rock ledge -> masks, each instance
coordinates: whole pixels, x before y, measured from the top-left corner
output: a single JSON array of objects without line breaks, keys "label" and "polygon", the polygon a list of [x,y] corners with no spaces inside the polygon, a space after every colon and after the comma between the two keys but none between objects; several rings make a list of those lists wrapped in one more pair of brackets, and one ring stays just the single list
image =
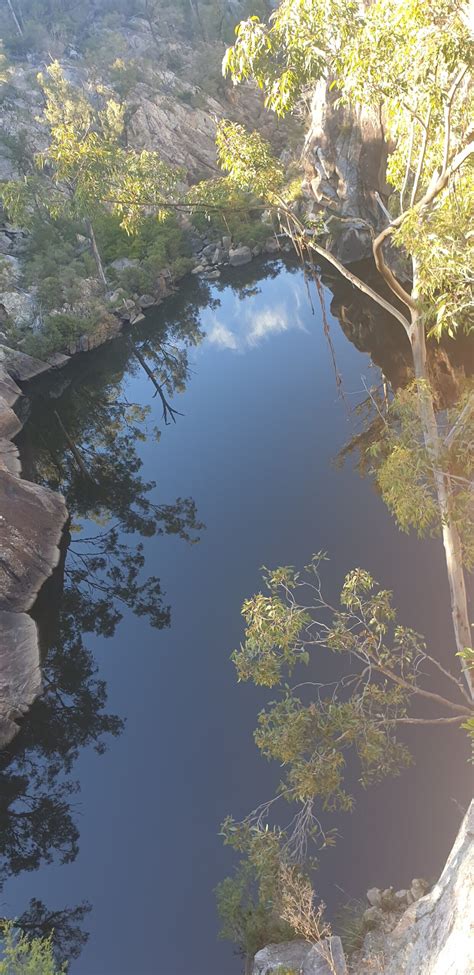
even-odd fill
[{"label": "rock ledge", "polygon": [[36,624],[26,613],[32,606],[39,590],[59,561],[59,544],[63,527],[68,517],[64,498],[46,488],[22,479],[18,450],[12,441],[23,425],[12,408],[22,394],[14,379],[28,378],[45,371],[52,366],[1,346],[0,351],[0,749],[8,744],[20,729],[17,721],[41,692],[40,657]]}]

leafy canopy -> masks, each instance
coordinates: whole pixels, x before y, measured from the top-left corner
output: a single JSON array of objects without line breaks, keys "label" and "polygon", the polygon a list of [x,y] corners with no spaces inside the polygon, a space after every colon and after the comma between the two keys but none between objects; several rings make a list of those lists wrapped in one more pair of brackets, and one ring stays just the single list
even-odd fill
[{"label": "leafy canopy", "polygon": [[380,436],[368,449],[382,496],[403,532],[415,530],[420,537],[441,534],[442,520],[436,492],[435,475],[438,463],[449,481],[451,492],[451,520],[458,530],[462,549],[462,561],[469,571],[474,567],[474,519],[472,499],[472,477],[474,469],[472,446],[474,414],[472,385],[468,383],[455,408],[446,409],[440,420],[440,441],[442,447],[435,463],[425,444],[420,416],[420,399],[430,397],[430,391],[419,381],[398,392],[392,402]]},{"label": "leafy canopy", "polygon": [[[236,42],[226,53],[222,69],[236,83],[253,79],[264,92],[267,106],[281,116],[292,110],[304,94],[322,79],[338,91],[339,99],[358,110],[372,108],[383,120],[384,130],[393,147],[388,163],[387,177],[397,194],[390,203],[392,212],[405,214],[392,239],[416,260],[417,301],[434,336],[471,328],[473,238],[471,224],[474,179],[472,165],[466,158],[461,172],[450,168],[471,137],[473,100],[470,82],[474,53],[464,4],[456,0],[380,0],[364,5],[348,2],[341,4],[317,0],[284,0],[265,24],[256,16],[238,25]],[[427,206],[420,204],[441,171],[447,174],[446,183]],[[266,160],[261,175],[269,168]]]},{"label": "leafy canopy", "polygon": [[[459,701],[431,693],[423,686],[420,666],[439,667],[427,651],[422,637],[413,630],[398,623],[390,591],[380,588],[367,570],[355,569],[345,577],[338,606],[331,605],[321,592],[320,565],[326,556],[319,552],[301,574],[288,566],[265,572],[266,589],[244,602],[242,611],[246,625],[244,642],[232,655],[239,681],[250,680],[256,684],[280,689],[278,698],[261,711],[254,739],[265,758],[278,761],[285,773],[277,797],[301,804],[302,810],[293,820],[290,835],[280,834],[282,848],[300,854],[306,850],[306,836],[322,832],[312,809],[316,801],[326,810],[351,810],[354,800],[350,787],[355,766],[359,768],[359,782],[365,787],[389,775],[397,774],[412,761],[410,753],[397,736],[398,726],[412,722],[407,709],[419,697],[427,699],[451,716],[427,719],[427,724],[448,721],[459,725],[472,715],[472,706],[459,680],[449,675],[455,686]],[[324,649],[341,657],[340,680],[327,686],[314,670],[291,687],[287,680],[298,665],[318,666]],[[275,799],[237,825],[230,819],[226,825],[227,840],[239,849],[247,849],[254,829],[259,832]],[[416,725],[425,723],[424,717],[415,720]]]},{"label": "leafy canopy", "polygon": [[46,98],[44,116],[50,130],[50,142],[47,149],[37,157],[38,170],[49,178],[40,179],[38,171],[22,180],[2,184],[2,196],[13,219],[26,223],[34,214],[37,201],[54,218],[84,218],[90,220],[105,207],[119,216],[122,227],[129,232],[135,229],[142,217],[144,205],[148,207],[162,220],[168,213],[165,206],[179,182],[180,173],[163,162],[157,153],[145,150],[137,152],[123,145],[124,109],[102,86],[92,87],[88,94],[70,83],[58,62],[53,62],[38,79]]},{"label": "leafy canopy", "polygon": [[23,934],[16,932],[12,921],[2,924],[0,948],[1,955],[0,960],[0,975],[65,975],[67,969],[65,965],[58,969],[54,960],[52,938],[41,938],[29,939]]}]

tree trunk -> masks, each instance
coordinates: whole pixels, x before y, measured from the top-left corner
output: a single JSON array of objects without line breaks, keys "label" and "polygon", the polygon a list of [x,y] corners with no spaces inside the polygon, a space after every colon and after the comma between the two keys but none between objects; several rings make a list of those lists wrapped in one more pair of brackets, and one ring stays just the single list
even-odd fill
[{"label": "tree trunk", "polygon": [[98,248],[92,224],[90,221],[86,221],[88,235],[90,240],[92,252],[96,263],[99,278],[104,287],[104,290],[108,291],[108,284],[107,280]]},{"label": "tree trunk", "polygon": [[[459,533],[453,519],[450,487],[448,478],[442,471],[440,452],[439,434],[428,375],[425,329],[423,320],[418,311],[412,310],[410,335],[416,380],[422,383],[419,389],[420,416],[422,424],[425,446],[433,461],[434,478],[442,525],[442,534],[450,592],[452,616],[457,652],[472,646],[472,640],[462,559],[462,548]],[[464,662],[461,661],[465,678],[470,694],[474,699],[474,685],[473,676]],[[417,295],[416,278],[416,267],[414,267],[414,284],[412,294],[415,299]]]},{"label": "tree trunk", "polygon": [[189,0],[189,4],[191,9],[192,14],[194,14],[200,29],[203,40],[206,41],[208,40],[207,34],[205,29],[201,18],[199,4],[199,0]]},{"label": "tree trunk", "polygon": [[23,37],[23,31],[18,18],[12,5],[11,0],[7,0],[7,4],[11,15],[18,33],[20,37]]}]

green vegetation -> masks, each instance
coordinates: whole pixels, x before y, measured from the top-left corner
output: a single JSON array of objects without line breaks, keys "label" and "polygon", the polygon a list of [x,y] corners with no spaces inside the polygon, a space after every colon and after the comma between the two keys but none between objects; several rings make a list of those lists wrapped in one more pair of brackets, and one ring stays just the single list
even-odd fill
[{"label": "green vegetation", "polygon": [[[472,41],[462,6],[455,0],[420,3],[416,0],[376,0],[363,11],[357,3],[323,3],[319,0],[284,0],[266,25],[256,16],[238,26],[236,44],[225,54],[224,69],[237,82],[253,79],[265,92],[267,106],[282,116],[292,109],[308,85],[323,79],[338,89],[342,102],[362,107],[369,105],[383,114],[387,134],[395,143],[387,174],[394,188],[389,223],[372,241],[375,266],[393,298],[388,301],[340,264],[316,237],[309,238],[294,212],[279,200],[281,179],[279,167],[261,138],[229,123],[221,126],[220,160],[230,179],[245,190],[249,171],[271,206],[276,207],[301,253],[314,252],[327,258],[337,270],[402,324],[410,343],[419,394],[418,409],[424,443],[430,459],[446,557],[457,652],[472,645],[456,507],[458,503],[443,468],[443,447],[429,383],[426,342],[427,330],[438,336],[472,328],[472,235],[471,226],[474,144],[471,125],[473,98],[468,76],[473,62]],[[388,267],[383,252],[387,242],[403,250],[411,262],[412,289]],[[470,694],[474,694],[472,675],[464,668]]]},{"label": "green vegetation", "polygon": [[[232,655],[239,681],[253,681],[256,685],[277,689],[277,696],[259,714],[254,740],[265,758],[277,761],[284,774],[275,795],[237,823],[230,815],[221,826],[224,839],[243,859],[233,879],[227,879],[218,889],[218,908],[224,922],[223,933],[244,945],[255,932],[267,936],[275,916],[289,924],[293,932],[311,941],[327,936],[329,930],[323,922],[323,908],[314,909],[311,883],[302,870],[317,864],[311,850],[334,845],[336,833],[323,827],[319,814],[353,810],[354,769],[358,768],[358,785],[365,788],[411,764],[412,756],[398,733],[407,726],[456,726],[472,733],[474,705],[461,680],[449,673],[428,652],[421,635],[398,623],[391,592],[380,588],[368,572],[357,568],[346,576],[338,603],[332,606],[323,595],[320,570],[326,556],[319,552],[301,573],[288,566],[265,572],[266,589],[245,601],[242,610],[246,626],[244,642]],[[306,680],[300,669],[320,660],[323,650],[340,658],[339,680],[327,683],[312,671]],[[297,806],[284,826],[275,825],[276,810],[289,804]],[[259,899],[249,903],[246,885],[248,876],[258,881]],[[347,937],[355,945],[361,934],[359,922],[349,925]],[[439,693],[435,679],[442,672],[448,692]],[[423,707],[417,715],[411,714],[416,703]],[[311,929],[320,933],[313,939]]]},{"label": "green vegetation", "polygon": [[277,886],[277,877],[269,890],[265,890],[264,885],[260,884],[256,869],[251,862],[243,860],[237,868],[234,875],[223,880],[216,889],[216,902],[221,925],[219,936],[234,943],[242,957],[250,961],[258,950],[270,943],[292,940],[295,936],[292,928],[281,919],[275,897]]},{"label": "green vegetation", "polygon": [[[403,531],[415,530],[420,537],[429,534],[442,534],[442,524],[436,489],[433,461],[424,439],[419,406],[420,397],[429,397],[430,391],[415,384],[398,393],[391,404],[379,438],[369,449],[369,455],[375,462],[375,475],[383,498]],[[452,519],[460,536],[462,561],[470,572],[474,567],[474,528],[472,498],[473,455],[472,450],[473,428],[473,404],[471,383],[467,385],[455,407],[445,411],[439,423],[443,449],[438,459],[445,477],[450,481],[452,497]]]},{"label": "green vegetation", "polygon": [[16,931],[12,922],[3,923],[0,939],[0,975],[65,975],[67,968],[65,964],[58,968],[55,964],[51,937],[30,939],[23,934]]},{"label": "green vegetation", "polygon": [[[1,4],[0,31],[10,54],[23,56],[32,51],[60,58],[68,44],[77,45],[87,53],[91,60],[98,55],[100,59],[107,60],[107,51],[110,50],[111,61],[120,56],[120,46],[113,57],[114,38],[121,40],[120,29],[137,17],[143,22],[157,48],[163,35],[163,28],[188,41],[197,35],[204,42],[230,43],[233,37],[234,19],[232,8],[225,0],[136,0],[101,0],[100,6],[93,0],[82,0],[79,4],[71,0],[13,0],[8,4]],[[242,9],[243,16],[256,12],[264,17],[272,9],[266,0],[250,0]],[[97,24],[110,34],[108,42],[97,36]]]},{"label": "green vegetation", "polygon": [[[28,155],[26,133],[9,140],[9,153],[22,160],[23,178],[4,182],[1,187],[2,199],[11,219],[29,229],[23,264],[24,284],[36,289],[41,328],[35,335],[26,328],[9,328],[9,340],[35,355],[65,350],[96,323],[105,320],[109,309],[107,294],[110,285],[119,284],[129,294],[156,293],[160,271],[168,269],[173,277],[179,278],[191,268],[189,243],[177,220],[162,207],[170,198],[181,174],[162,163],[156,152],[134,152],[123,146],[124,108],[102,87],[90,83],[88,92],[75,87],[66,80],[58,63],[54,62],[39,80],[46,98],[44,117],[50,128],[50,144],[45,152],[35,157]],[[128,257],[140,263],[119,273],[106,273],[105,265],[117,257]],[[145,215],[144,204],[153,215]]]},{"label": "green vegetation", "polygon": [[364,914],[367,908],[367,902],[356,899],[352,899],[343,905],[336,913],[334,921],[334,927],[342,942],[344,950],[347,956],[351,955],[362,947],[364,937],[367,931],[367,926],[364,920]]}]

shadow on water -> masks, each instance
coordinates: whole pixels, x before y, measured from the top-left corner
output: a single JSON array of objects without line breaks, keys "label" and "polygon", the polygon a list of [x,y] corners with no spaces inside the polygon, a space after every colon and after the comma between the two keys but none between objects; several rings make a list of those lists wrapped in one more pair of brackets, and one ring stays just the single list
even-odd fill
[{"label": "shadow on water", "polygon": [[[172,536],[191,545],[206,537],[197,503],[190,497],[160,500],[161,483],[147,473],[155,470],[165,426],[167,451],[173,437],[184,435],[189,412],[182,421],[181,399],[193,403],[203,397],[215,420],[214,436],[233,440],[226,462],[236,464],[234,480],[223,481],[244,513],[236,521],[244,550],[247,538],[259,538],[260,520],[253,521],[252,479],[246,464],[259,463],[258,443],[254,452],[238,436],[249,438],[260,396],[277,395],[273,408],[279,417],[281,442],[294,452],[288,458],[289,480],[272,484],[273,494],[283,491],[280,509],[289,511],[289,526],[278,525],[291,560],[295,552],[289,537],[292,505],[298,505],[298,486],[290,469],[299,465],[304,477],[325,478],[304,447],[319,414],[309,414],[302,432],[298,401],[299,385],[314,381],[303,372],[289,383],[291,345],[286,346],[288,359],[267,353],[263,364],[246,372],[234,391],[232,369],[223,390],[216,373],[206,372],[208,387],[204,390],[193,376],[190,354],[200,356],[203,347],[238,355],[287,330],[283,311],[275,314],[281,294],[274,291],[272,313],[256,310],[264,288],[295,289],[295,305],[289,297],[298,332],[307,341],[310,307],[296,308],[307,300],[299,266],[265,261],[223,275],[212,287],[204,281],[191,281],[136,332],[72,363],[64,370],[31,386],[24,408],[30,411],[18,441],[25,477],[63,492],[72,518],[63,542],[61,561],[52,578],[44,585],[34,610],[42,648],[44,691],[22,723],[20,734],[0,756],[0,883],[50,865],[71,864],[79,856],[81,813],[80,782],[75,780],[75,764],[87,748],[102,754],[125,730],[124,716],[110,712],[107,684],[94,652],[100,638],[113,638],[107,652],[113,657],[124,619],[128,639],[134,641],[131,618],[141,617],[151,628],[167,632],[171,624],[172,607],[166,595],[168,573],[174,576]],[[323,272],[323,284],[331,290],[331,324],[321,346],[330,341],[336,376],[340,376],[338,355],[348,356],[336,320],[354,347],[369,354],[395,388],[409,378],[409,348],[399,328],[361,299],[354,290]],[[58,958],[76,959],[87,941],[88,900],[58,910],[33,897],[27,908],[16,908],[20,924],[29,933],[44,934],[54,929]],[[220,476],[204,450],[213,450],[212,435],[200,423],[198,447],[189,440],[191,484],[203,491]],[[223,583],[236,616],[239,608],[239,586],[248,593],[244,558],[237,577],[231,564]],[[322,379],[321,401],[309,398],[311,409],[333,410],[339,387]],[[221,516],[217,495],[203,517],[210,530]],[[204,871],[199,876],[200,896],[211,902],[213,882]],[[354,482],[337,488],[344,505],[351,505]],[[233,757],[238,765],[242,730],[236,726]],[[300,515],[312,522],[311,490]],[[209,961],[209,975],[220,970],[222,953]],[[205,561],[211,590],[216,571],[214,563]],[[182,965],[152,975],[182,975]],[[214,697],[229,694],[227,686],[214,685]],[[132,654],[141,656],[139,627]],[[79,968],[85,975],[100,975],[95,967]],[[250,696],[246,699],[250,711],[261,698]],[[219,782],[211,783],[220,810]],[[149,975],[151,968],[137,968],[133,975]],[[213,559],[223,558],[222,538]],[[237,396],[234,409],[221,399]],[[261,478],[272,477],[262,460]],[[217,822],[205,823],[214,837]],[[230,665],[225,668],[226,680],[233,681]],[[195,387],[195,401],[189,400],[189,386]],[[199,626],[201,606],[193,609]],[[116,839],[119,859],[123,835]],[[228,971],[238,971],[238,963],[229,963]],[[223,639],[228,640],[224,609]],[[237,330],[246,319],[247,334]],[[328,417],[328,440],[334,436]],[[222,637],[216,622],[216,641]]]},{"label": "shadow on water", "polygon": [[[19,444],[25,477],[64,493],[72,519],[63,536],[59,565],[41,590],[32,614],[39,628],[44,691],[22,723],[20,734],[0,756],[1,797],[0,812],[0,888],[11,877],[53,862],[70,863],[78,856],[80,835],[77,820],[77,795],[81,786],[70,775],[81,750],[90,746],[103,755],[110,737],[118,737],[126,727],[123,718],[108,712],[106,682],[100,678],[93,654],[87,646],[87,634],[113,638],[125,610],[144,618],[157,630],[171,626],[171,609],[165,602],[160,578],[146,573],[143,539],[171,534],[189,543],[196,543],[203,528],[192,498],[177,498],[173,503],[157,504],[150,497],[156,482],[142,478],[137,445],[152,436],[159,442],[160,430],[147,425],[150,408],[126,399],[120,387],[125,373],[136,373],[141,367],[134,350],[147,359],[164,397],[184,391],[188,378],[188,348],[200,343],[199,310],[212,301],[207,288],[198,286],[182,314],[139,341],[121,340],[54,377],[35,385],[23,406],[30,414]],[[55,951],[59,962],[77,958],[89,935],[80,928],[92,906],[86,901],[72,908],[50,910],[35,897],[18,919],[19,926],[29,935],[44,936],[54,932]]]}]

